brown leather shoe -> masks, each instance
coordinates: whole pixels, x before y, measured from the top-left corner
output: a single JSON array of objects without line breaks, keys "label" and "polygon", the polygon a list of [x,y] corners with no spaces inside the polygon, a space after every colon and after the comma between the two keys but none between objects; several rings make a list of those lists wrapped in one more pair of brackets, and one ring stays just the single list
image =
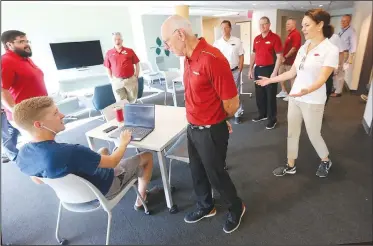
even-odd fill
[{"label": "brown leather shoe", "polygon": [[329,96],[332,97],[341,97],[342,95],[337,93],[333,93]]}]

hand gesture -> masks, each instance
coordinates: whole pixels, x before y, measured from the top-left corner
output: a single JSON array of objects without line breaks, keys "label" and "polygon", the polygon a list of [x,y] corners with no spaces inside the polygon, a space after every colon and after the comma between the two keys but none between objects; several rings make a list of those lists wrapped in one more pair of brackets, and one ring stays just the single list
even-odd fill
[{"label": "hand gesture", "polygon": [[126,146],[130,143],[131,139],[131,135],[132,135],[130,131],[128,130],[124,130],[126,131],[122,131],[120,135],[120,143],[126,145]]},{"label": "hand gesture", "polygon": [[269,78],[267,77],[262,76],[258,76],[259,78],[260,79],[255,81],[256,84],[261,86],[265,86],[271,83]]},{"label": "hand gesture", "polygon": [[309,93],[308,89],[302,89],[300,92],[291,94],[288,96],[293,97],[300,97]]}]

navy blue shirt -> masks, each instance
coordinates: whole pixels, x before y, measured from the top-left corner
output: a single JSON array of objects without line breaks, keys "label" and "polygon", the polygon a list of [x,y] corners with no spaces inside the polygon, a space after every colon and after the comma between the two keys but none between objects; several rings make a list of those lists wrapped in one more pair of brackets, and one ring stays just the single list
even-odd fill
[{"label": "navy blue shirt", "polygon": [[50,179],[63,177],[71,173],[81,177],[89,181],[94,185],[105,195],[109,190],[114,178],[114,169],[99,168],[98,166],[101,160],[101,156],[88,148],[81,145],[58,143],[53,140],[43,141],[44,142],[29,143],[25,144],[20,150],[16,159],[16,163],[22,172],[30,176],[34,176],[44,178],[50,178]]}]

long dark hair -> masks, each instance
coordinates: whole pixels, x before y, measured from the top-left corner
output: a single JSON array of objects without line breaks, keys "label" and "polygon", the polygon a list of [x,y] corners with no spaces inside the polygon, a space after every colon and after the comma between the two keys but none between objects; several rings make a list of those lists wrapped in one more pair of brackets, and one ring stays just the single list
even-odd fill
[{"label": "long dark hair", "polygon": [[312,19],[312,20],[318,24],[322,21],[324,24],[322,29],[323,35],[324,37],[329,38],[333,35],[333,28],[330,24],[330,14],[326,11],[320,8],[318,8],[309,10],[305,13],[305,16],[307,16]]}]

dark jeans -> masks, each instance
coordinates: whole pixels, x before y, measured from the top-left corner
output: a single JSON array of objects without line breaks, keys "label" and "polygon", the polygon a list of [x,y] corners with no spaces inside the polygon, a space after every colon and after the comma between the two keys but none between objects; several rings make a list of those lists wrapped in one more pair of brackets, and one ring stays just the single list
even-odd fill
[{"label": "dark jeans", "polygon": [[327,100],[326,98],[325,107],[326,105],[329,100],[331,93],[332,95],[333,85],[333,73],[332,73],[327,80],[325,84],[326,84],[326,92]]},{"label": "dark jeans", "polygon": [[[260,117],[267,117],[269,121],[277,121],[277,101],[276,99],[278,83],[273,83],[263,87],[259,85],[255,84],[256,102],[258,109]],[[269,66],[265,66],[261,67],[257,65],[254,70],[254,74],[255,80],[259,80],[258,76],[270,77],[274,69],[274,64]]]},{"label": "dark jeans", "polygon": [[10,124],[6,117],[6,114],[3,112],[1,112],[1,128],[2,134],[1,139],[3,148],[3,152],[11,161],[15,160],[18,154],[18,150],[16,146],[17,144],[18,137],[20,133],[19,131]]},{"label": "dark jeans", "polygon": [[211,128],[199,129],[193,129],[189,125],[187,130],[188,144],[188,151],[193,182],[193,186],[197,197],[197,207],[209,211],[214,206],[211,191],[211,187],[218,191],[222,198],[228,205],[231,210],[236,211],[240,211],[242,205],[242,201],[237,195],[236,189],[227,171],[224,169],[227,151],[229,135],[227,124],[225,121],[211,126]]}]

